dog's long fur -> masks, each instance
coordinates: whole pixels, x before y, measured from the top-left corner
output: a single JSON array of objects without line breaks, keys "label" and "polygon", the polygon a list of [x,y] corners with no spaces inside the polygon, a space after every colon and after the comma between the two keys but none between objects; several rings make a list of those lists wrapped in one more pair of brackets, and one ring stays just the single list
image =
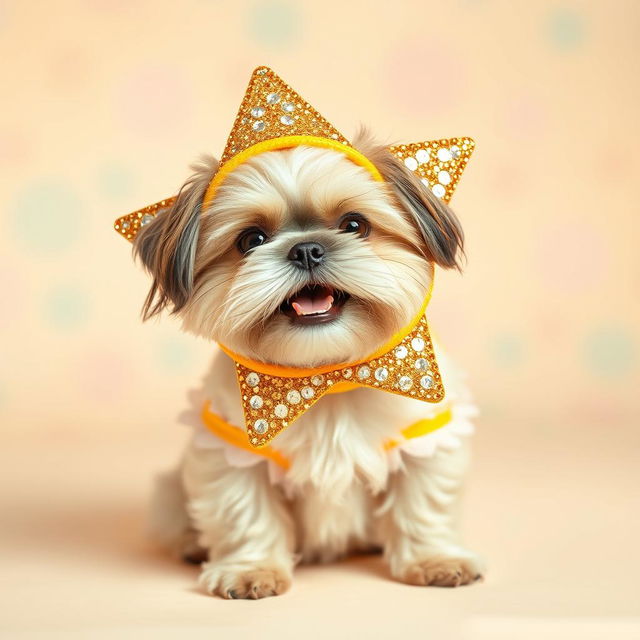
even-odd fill
[{"label": "dog's long fur", "polygon": [[[181,191],[174,206],[141,231],[134,249],[154,280],[142,313],[147,318],[170,306],[187,331],[216,341],[249,358],[275,364],[306,367],[364,359],[416,315],[430,287],[434,263],[446,268],[458,266],[464,237],[455,215],[383,148],[361,133],[353,144],[375,163],[385,180],[382,184],[338,152],[308,147],[263,153],[235,169],[219,189],[211,205],[203,210],[200,203],[218,163],[207,158]],[[244,466],[230,464],[224,448],[190,444],[178,470],[158,483],[154,522],[159,539],[182,555],[207,558],[200,578],[207,591],[226,597],[260,597],[282,593],[289,586],[295,561],[329,561],[355,550],[383,548],[393,576],[408,583],[454,586],[471,582],[482,574],[479,559],[458,544],[455,512],[468,457],[468,441],[461,437],[454,447],[445,432],[434,454],[424,457],[398,452],[395,466],[381,445],[407,425],[436,411],[432,405],[369,389],[327,396],[276,438],[275,445],[292,463],[286,477],[286,490],[270,481],[266,462]],[[312,282],[348,292],[351,296],[335,321],[310,327],[296,326],[279,311],[281,303],[314,278]],[[220,352],[202,386],[216,411],[231,423],[244,424],[233,363]],[[320,241],[327,251],[326,260],[313,274],[295,267],[286,256],[294,243]],[[355,210],[371,222],[371,232],[367,238],[341,232],[336,226],[342,215]],[[461,402],[466,391],[443,354],[439,356],[444,383],[452,403]],[[270,241],[243,255],[236,247],[237,236],[253,225],[264,230]]]}]

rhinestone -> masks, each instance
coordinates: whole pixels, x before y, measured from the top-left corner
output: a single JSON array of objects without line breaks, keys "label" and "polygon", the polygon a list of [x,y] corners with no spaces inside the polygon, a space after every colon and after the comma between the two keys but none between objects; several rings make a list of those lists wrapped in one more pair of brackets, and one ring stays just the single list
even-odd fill
[{"label": "rhinestone", "polygon": [[258,76],[259,75],[262,75],[266,74],[267,70],[264,68],[262,68],[257,71]]},{"label": "rhinestone", "polygon": [[423,164],[428,162],[430,157],[429,151],[425,149],[421,149],[416,152],[415,156],[417,160],[420,164]]},{"label": "rhinestone", "polygon": [[401,390],[406,392],[407,391],[412,387],[413,383],[412,379],[408,376],[401,376],[398,381],[398,385]]},{"label": "rhinestone", "polygon": [[365,366],[360,367],[357,372],[357,375],[360,380],[365,379],[369,377],[371,373],[371,371],[369,367],[365,365]]},{"label": "rhinestone", "polygon": [[438,173],[438,180],[440,184],[444,185],[448,185],[451,181],[451,177],[448,171],[443,170]]},{"label": "rhinestone", "polygon": [[140,222],[140,226],[144,226],[151,222],[154,218],[155,217],[149,214],[145,214],[141,219]]},{"label": "rhinestone", "polygon": [[332,135],[331,133],[331,138],[337,140],[338,138],[338,134],[334,133]]},{"label": "rhinestone", "polygon": [[349,379],[351,378],[353,374],[353,370],[350,368],[346,368],[342,373],[342,374],[345,379]]},{"label": "rhinestone", "polygon": [[282,105],[283,112],[284,111],[288,113],[292,113],[295,109],[296,108],[294,103],[288,102],[284,102]]},{"label": "rhinestone", "polygon": [[272,93],[268,94],[266,99],[267,103],[272,105],[276,104],[280,101],[281,97],[279,93]]},{"label": "rhinestone", "polygon": [[437,155],[438,159],[442,162],[447,162],[451,160],[452,158],[452,154],[450,150],[446,148],[440,148],[437,153]]},{"label": "rhinestone", "polygon": [[450,151],[453,157],[457,159],[460,155],[460,150],[458,146],[452,146],[450,149]]},{"label": "rhinestone", "polygon": [[255,372],[250,372],[246,377],[246,381],[249,386],[252,387],[256,387],[260,382],[260,376]]},{"label": "rhinestone", "polygon": [[420,378],[420,385],[425,389],[429,389],[433,387],[433,378],[429,375],[425,375]]},{"label": "rhinestone", "polygon": [[288,126],[293,125],[295,121],[293,117],[289,115],[283,115],[280,119],[281,123]]},{"label": "rhinestone", "polygon": [[287,394],[286,398],[289,403],[292,404],[297,404],[301,401],[301,397],[299,392],[296,390],[290,390]]},{"label": "rhinestone", "polygon": [[287,406],[283,404],[277,404],[274,408],[274,412],[275,416],[282,419],[287,417],[288,413],[289,410]]},{"label": "rhinestone", "polygon": [[413,157],[406,157],[404,161],[405,166],[412,171],[416,170],[418,166],[418,161]]},{"label": "rhinestone", "polygon": [[260,409],[263,405],[263,401],[262,397],[258,395],[255,395],[250,398],[249,403],[252,409]]},{"label": "rhinestone", "polygon": [[311,379],[311,383],[315,386],[319,386],[323,383],[324,379],[324,376],[320,374],[316,375],[313,375]]},{"label": "rhinestone", "polygon": [[312,399],[315,394],[315,390],[311,387],[307,386],[302,388],[301,393],[302,397],[307,400]]},{"label": "rhinestone", "polygon": [[429,367],[429,365],[428,361],[424,358],[418,358],[415,362],[415,366],[416,370],[421,371],[427,371]]},{"label": "rhinestone", "polygon": [[259,118],[263,116],[265,114],[265,110],[262,106],[257,106],[251,109],[251,116],[255,118]]},{"label": "rhinestone", "polygon": [[444,187],[440,184],[437,184],[432,187],[432,191],[436,197],[441,198],[445,195],[446,191]]},{"label": "rhinestone", "polygon": [[396,358],[400,359],[404,359],[408,354],[408,350],[406,346],[402,345],[399,345],[395,350],[395,354]]},{"label": "rhinestone", "polygon": [[266,126],[264,122],[265,121],[255,121],[252,126],[253,130],[257,131],[259,132],[264,130]]},{"label": "rhinestone", "polygon": [[267,420],[263,418],[259,418],[261,419],[256,420],[254,424],[254,429],[257,433],[262,434],[264,434],[268,429],[268,425],[269,427]]},{"label": "rhinestone", "polygon": [[377,381],[381,382],[385,382],[387,380],[389,373],[388,369],[385,367],[380,367],[375,370],[374,375]]},{"label": "rhinestone", "polygon": [[129,229],[131,225],[129,221],[124,221],[121,225],[122,230],[127,230]]},{"label": "rhinestone", "polygon": [[412,348],[417,352],[421,352],[424,348],[425,344],[424,340],[420,337],[416,337],[412,339],[411,344]]}]

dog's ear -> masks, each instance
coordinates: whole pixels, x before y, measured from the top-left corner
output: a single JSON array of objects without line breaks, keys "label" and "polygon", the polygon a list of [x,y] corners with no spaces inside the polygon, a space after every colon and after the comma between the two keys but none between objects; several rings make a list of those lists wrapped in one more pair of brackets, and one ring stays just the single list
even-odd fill
[{"label": "dog's ear", "polygon": [[445,268],[460,268],[460,259],[464,254],[464,236],[460,223],[452,210],[432,193],[431,189],[424,185],[418,177],[388,151],[387,147],[376,145],[364,130],[357,139],[358,148],[374,163],[391,189],[398,203],[417,227],[422,237],[426,255],[437,264]]},{"label": "dog's ear", "polygon": [[195,172],[181,189],[172,207],[161,212],[137,234],[134,244],[134,255],[140,259],[153,280],[142,310],[142,315],[145,321],[159,313],[168,306],[172,304],[172,313],[178,312],[187,302],[193,290],[193,271],[199,232],[202,202],[209,183],[219,164],[212,158],[204,158],[201,163],[192,167]]}]

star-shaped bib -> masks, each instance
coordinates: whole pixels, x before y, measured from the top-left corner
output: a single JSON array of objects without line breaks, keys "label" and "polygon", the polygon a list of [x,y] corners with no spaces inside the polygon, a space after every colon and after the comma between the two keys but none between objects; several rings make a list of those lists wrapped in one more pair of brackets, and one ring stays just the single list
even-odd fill
[{"label": "star-shaped bib", "polygon": [[251,445],[255,447],[265,446],[281,431],[289,426],[309,409],[325,394],[357,387],[367,387],[433,403],[440,402],[444,397],[444,390],[433,347],[426,318],[422,312],[418,320],[402,338],[368,359],[355,363],[333,368],[326,367],[311,371],[301,370],[301,372],[252,363],[226,350],[227,354],[234,359],[241,396],[246,429]]}]

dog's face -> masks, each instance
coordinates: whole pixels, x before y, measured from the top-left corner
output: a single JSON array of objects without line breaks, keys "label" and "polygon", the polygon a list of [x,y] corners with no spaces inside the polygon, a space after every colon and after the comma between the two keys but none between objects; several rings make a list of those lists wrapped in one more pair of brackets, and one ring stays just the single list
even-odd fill
[{"label": "dog's face", "polygon": [[142,230],[135,248],[155,280],[144,311],[150,316],[171,302],[189,332],[220,342],[237,353],[263,362],[302,367],[358,360],[375,351],[418,313],[431,284],[434,262],[453,267],[463,237],[454,216],[418,180],[383,149],[364,142],[363,152],[378,166],[386,182],[375,182],[368,172],[337,151],[306,147],[264,153],[239,166],[225,179],[207,210],[199,208],[206,188],[216,168],[213,162],[201,167],[180,194],[175,206]]}]

